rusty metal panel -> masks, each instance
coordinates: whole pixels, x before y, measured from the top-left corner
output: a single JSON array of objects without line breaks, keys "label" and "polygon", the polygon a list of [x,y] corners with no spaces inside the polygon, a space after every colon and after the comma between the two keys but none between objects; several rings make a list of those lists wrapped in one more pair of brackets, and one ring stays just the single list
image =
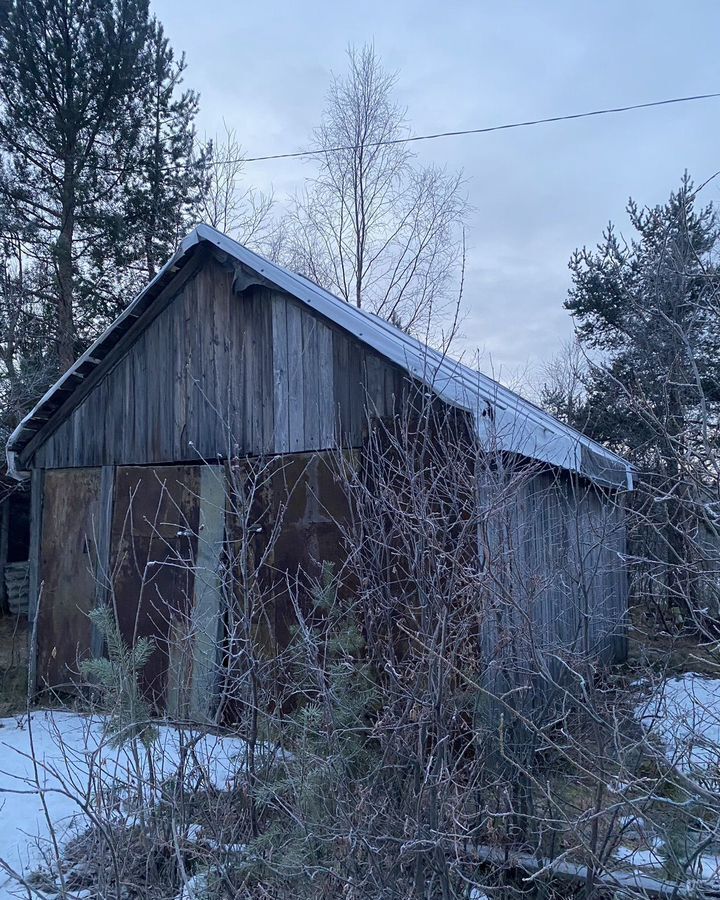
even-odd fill
[{"label": "rusty metal panel", "polygon": [[129,644],[144,636],[154,639],[156,648],[142,674],[143,686],[147,695],[159,710],[164,708],[168,698],[168,674],[171,659],[192,659],[191,624],[199,517],[201,476],[202,466],[143,467],[117,468],[112,528],[113,599],[122,635]]},{"label": "rusty metal panel", "polygon": [[38,614],[37,687],[71,688],[77,676],[79,659],[90,656],[91,625],[87,615],[93,605],[95,590],[95,536],[100,508],[100,490],[101,470],[97,468],[47,470],[44,481],[40,578],[43,586]]},{"label": "rusty metal panel", "polygon": [[227,467],[228,487],[226,494],[226,599],[232,583],[233,605],[227,609],[223,646],[224,684],[216,717],[227,724],[241,721],[253,699],[246,695],[245,642],[250,634],[257,651],[264,658],[265,678],[274,682],[278,699],[292,696],[292,672],[285,667],[281,654],[288,647],[297,624],[293,602],[296,598],[308,622],[315,617],[314,591],[326,564],[332,564],[335,574],[341,577],[340,590],[351,592],[353,587],[345,576],[347,553],[343,543],[341,523],[348,521],[348,499],[337,478],[332,452],[281,455],[270,460],[249,459],[232,461]]},{"label": "rusty metal panel", "polygon": [[[341,574],[347,557],[339,524],[348,520],[348,500],[337,478],[332,452],[282,455],[269,462],[271,474],[264,474],[255,495],[250,517],[255,528],[253,557],[258,560],[266,558],[262,574],[264,592],[270,597],[272,605],[273,642],[282,647],[289,642],[294,616],[288,590],[288,582],[297,583],[303,608],[311,609],[312,602],[310,594],[320,577],[325,564],[331,564],[336,574]],[[227,515],[228,532],[231,539],[238,539],[236,517],[232,509],[231,488]],[[271,546],[268,541],[279,518],[282,524]],[[249,480],[253,461],[244,465]]]}]

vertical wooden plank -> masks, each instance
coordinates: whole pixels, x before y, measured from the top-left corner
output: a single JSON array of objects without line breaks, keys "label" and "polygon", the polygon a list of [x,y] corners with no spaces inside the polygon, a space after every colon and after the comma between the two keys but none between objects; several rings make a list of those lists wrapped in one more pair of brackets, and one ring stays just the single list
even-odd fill
[{"label": "vertical wooden plank", "polygon": [[210,314],[209,322],[211,326],[210,343],[209,370],[207,375],[210,385],[207,391],[210,400],[208,433],[212,436],[212,452],[211,457],[214,462],[227,455],[228,440],[226,435],[228,414],[226,369],[224,362],[221,336],[226,325],[224,310],[226,298],[222,296],[218,288],[219,267],[214,264],[208,270],[206,303]]},{"label": "vertical wooden plank", "polygon": [[185,287],[181,296],[170,308],[174,338],[173,373],[174,385],[174,395],[173,406],[175,426],[173,446],[174,460],[179,461],[187,459],[186,391],[185,374],[184,328],[185,322],[185,296],[188,288]]},{"label": "vertical wooden plank", "polygon": [[184,363],[185,421],[187,425],[184,450],[186,459],[191,460],[198,458],[193,448],[196,444],[198,439],[197,410],[197,394],[194,382],[196,375],[193,334],[196,328],[197,311],[196,306],[196,294],[197,278],[186,285],[184,296],[183,351]]},{"label": "vertical wooden plank", "polygon": [[192,329],[194,365],[193,369],[196,374],[196,382],[193,386],[196,421],[196,431],[195,446],[197,453],[205,460],[213,458],[215,454],[214,427],[216,417],[214,413],[213,354],[212,340],[213,330],[213,312],[209,292],[208,270],[204,267],[195,280],[196,306],[196,314]]},{"label": "vertical wooden plank", "polygon": [[350,404],[348,370],[348,340],[341,332],[333,331],[333,380],[336,434],[337,444],[344,446],[349,443],[348,437],[349,433],[348,421]]},{"label": "vertical wooden plank", "polygon": [[73,422],[71,418],[67,423],[66,433],[64,438],[61,457],[63,467],[70,467],[72,460],[71,450],[72,446]]},{"label": "vertical wooden plank", "polygon": [[214,460],[216,453],[216,436],[215,387],[213,374],[214,360],[213,335],[214,324],[208,272],[205,268],[198,275],[198,320],[196,330],[196,351],[199,383],[196,387],[200,426],[199,447],[203,460]]},{"label": "vertical wooden plank", "polygon": [[335,443],[334,412],[333,350],[333,338],[332,331],[324,323],[318,322],[318,414],[319,429],[318,440],[319,449],[331,449]]},{"label": "vertical wooden plank", "polygon": [[385,413],[385,397],[384,374],[385,365],[383,361],[373,354],[367,353],[365,362],[366,398],[368,416],[374,417],[383,417]]},{"label": "vertical wooden plank", "polygon": [[75,457],[77,450],[79,438],[78,431],[78,415],[72,415],[69,420],[69,434],[67,444],[67,465],[72,468],[75,464]]},{"label": "vertical wooden plank", "polygon": [[145,371],[148,412],[147,424],[148,454],[145,461],[156,463],[162,461],[160,452],[162,412],[163,399],[162,394],[162,379],[163,363],[156,319],[145,332]]},{"label": "vertical wooden plank", "polygon": [[[105,453],[105,437],[104,420],[110,412],[107,387],[107,378],[103,378],[98,385],[96,390],[90,395],[93,399],[93,408],[86,417],[86,423],[85,428],[93,428],[93,455],[92,462],[86,457],[80,465],[99,464],[103,461]],[[124,395],[120,395],[116,400],[116,404],[119,408],[117,418],[123,419],[122,408],[124,401]],[[121,441],[119,449],[123,446]],[[123,429],[121,436],[125,434]]]},{"label": "vertical wooden plank", "polygon": [[399,407],[406,376],[390,365],[384,365],[385,398],[384,403],[386,416],[392,418],[396,415],[396,411]]},{"label": "vertical wooden plank", "polygon": [[260,292],[261,338],[259,358],[260,366],[260,400],[262,419],[262,453],[273,453],[274,426],[273,356],[272,331],[272,309],[269,291],[264,290]]},{"label": "vertical wooden plank", "polygon": [[255,326],[253,293],[249,291],[244,294],[241,301],[243,305],[242,327],[243,391],[242,428],[244,436],[244,449],[249,453],[255,453],[258,442],[256,435],[256,425],[254,413],[255,382],[256,378],[255,365]]},{"label": "vertical wooden plank", "polygon": [[163,398],[161,409],[161,459],[166,462],[173,459],[174,433],[176,427],[173,415],[174,407],[174,351],[172,309],[176,305],[177,299],[170,306],[163,316],[159,316],[158,325],[161,335],[162,371],[159,373],[161,377]]},{"label": "vertical wooden plank", "polygon": [[107,464],[116,463],[114,464],[126,463],[131,457],[134,442],[135,426],[135,412],[134,395],[132,385],[132,369],[130,360],[127,356],[118,367],[105,378],[107,395],[111,397],[113,391],[120,391],[123,399],[122,407],[125,426],[123,431],[123,435],[121,447],[114,450],[106,443],[106,451],[103,455],[103,461]]},{"label": "vertical wooden plank", "polygon": [[[223,616],[220,565],[225,527],[225,491],[224,468],[219,466],[203,466],[200,476],[200,496],[198,545],[196,559],[192,622],[193,648],[193,665],[190,704],[190,712],[193,720],[203,722],[211,721],[218,688],[218,669],[221,628]],[[168,695],[174,695],[170,685]]]},{"label": "vertical wooden plank", "polygon": [[46,467],[47,463],[49,448],[50,445],[48,441],[37,449],[34,455],[32,464],[42,468]]},{"label": "vertical wooden plank", "polygon": [[[100,485],[100,507],[98,517],[98,521],[93,523],[94,530],[95,554],[94,564],[95,580],[94,608],[105,606],[108,602],[112,587],[111,580],[110,553],[114,487],[115,466],[106,465],[101,468]],[[104,650],[103,639],[97,628],[93,625],[90,648],[93,657],[97,658],[103,655]]]},{"label": "vertical wooden plank", "polygon": [[213,370],[215,403],[216,407],[214,432],[215,436],[215,452],[225,458],[232,454],[233,404],[233,384],[230,374],[231,352],[229,345],[229,337],[231,326],[230,317],[231,287],[228,281],[228,273],[218,265],[213,264],[211,271],[211,300],[213,311]]},{"label": "vertical wooden plank", "polygon": [[67,464],[65,458],[69,429],[69,423],[67,421],[63,423],[62,430],[62,436],[57,439],[57,462],[58,466],[64,466]]},{"label": "vertical wooden plank", "polygon": [[34,696],[36,689],[37,667],[37,623],[39,602],[43,602],[39,596],[42,574],[40,570],[44,476],[44,469],[33,468],[31,474],[30,529],[29,564],[29,576],[28,638],[29,642],[28,667],[28,688],[30,696]]},{"label": "vertical wooden plank", "polygon": [[286,311],[287,301],[283,296],[276,294],[270,294],[269,301],[272,306],[273,389],[274,393],[274,444],[273,449],[275,453],[285,453],[290,451],[289,418],[289,396],[287,318]]},{"label": "vertical wooden plank", "polygon": [[143,368],[141,364],[138,344],[136,344],[128,355],[128,372],[130,380],[130,389],[132,393],[132,402],[134,413],[134,421],[133,436],[129,458],[122,461],[126,464],[132,464],[141,463],[146,457],[146,447],[144,437],[147,405],[146,393],[143,389],[144,383],[144,377]]},{"label": "vertical wooden plank", "polygon": [[225,290],[228,298],[227,317],[227,329],[224,336],[224,350],[226,358],[229,405],[228,421],[230,446],[229,450],[231,455],[242,451],[244,440],[242,425],[243,419],[243,393],[242,374],[243,370],[242,349],[242,329],[243,307],[242,299],[232,292],[232,275],[228,273],[225,280]]},{"label": "vertical wooden plank", "polygon": [[67,423],[65,434],[62,446],[61,457],[61,462],[64,467],[69,467],[71,462],[71,452],[70,452],[72,437],[72,428],[73,424],[71,418]]},{"label": "vertical wooden plank", "polygon": [[251,407],[249,411],[251,420],[253,437],[252,452],[259,455],[264,452],[264,445],[263,386],[262,382],[263,366],[262,356],[263,352],[262,338],[263,332],[263,312],[262,308],[263,292],[255,290],[251,292],[251,299],[248,307],[248,317],[250,321],[251,387],[250,401]]},{"label": "vertical wooden plank", "polygon": [[89,456],[93,456],[93,446],[95,435],[90,435],[89,443],[85,444],[82,439],[83,426],[87,407],[87,403],[82,403],[71,418],[72,428],[72,434],[69,447],[70,455],[70,465],[73,467],[77,466],[83,449],[87,452]]},{"label": "vertical wooden plank", "polygon": [[244,382],[245,362],[244,358],[245,308],[243,298],[231,294],[229,309],[230,324],[228,336],[228,351],[230,359],[229,376],[231,384],[232,400],[232,432],[231,437],[234,444],[233,452],[244,453],[247,447],[247,435],[245,429],[246,411],[246,386]]},{"label": "vertical wooden plank", "polygon": [[348,357],[349,401],[348,423],[349,427],[349,437],[351,446],[360,446],[363,437],[364,415],[364,391],[363,362],[365,354],[363,349],[356,341],[350,341]]},{"label": "vertical wooden plank", "polygon": [[[96,466],[102,455],[104,444],[104,421],[109,413],[108,408],[103,408],[100,402],[103,390],[104,378],[76,411],[78,426],[78,440],[77,451],[74,465],[83,467]],[[116,418],[120,418],[119,414]]]},{"label": "vertical wooden plank", "polygon": [[141,338],[128,353],[128,363],[130,367],[131,388],[133,393],[134,421],[134,431],[131,454],[126,463],[133,464],[138,464],[147,459],[147,448],[145,439],[147,416],[147,401],[146,392],[143,388],[145,375],[142,368],[140,350],[142,345]]},{"label": "vertical wooden plank", "polygon": [[320,432],[319,417],[319,379],[318,320],[314,315],[303,311],[302,320],[302,329],[303,349],[302,360],[303,384],[304,450],[310,450],[318,449]]},{"label": "vertical wooden plank", "polygon": [[288,416],[289,448],[291,452],[304,450],[304,384],[302,311],[297,303],[288,300],[286,311],[287,342],[288,350],[288,375],[289,379],[288,396],[289,411]]},{"label": "vertical wooden plank", "polygon": [[228,273],[219,266],[213,266],[212,301],[214,313],[214,333],[213,337],[215,392],[217,411],[215,433],[216,452],[227,458],[232,451],[232,383],[230,377],[230,352],[227,345],[230,323],[229,305],[232,298],[227,277]]}]

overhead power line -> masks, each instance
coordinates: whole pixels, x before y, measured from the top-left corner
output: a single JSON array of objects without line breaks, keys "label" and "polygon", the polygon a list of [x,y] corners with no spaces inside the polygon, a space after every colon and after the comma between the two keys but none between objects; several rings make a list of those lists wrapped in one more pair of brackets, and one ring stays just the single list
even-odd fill
[{"label": "overhead power line", "polygon": [[[578,113],[562,115],[470,129],[448,131],[412,136],[383,141],[370,142],[364,145],[369,148],[381,146],[403,144],[469,135],[475,135],[593,117],[609,115],[657,107],[716,98],[720,97],[720,92],[715,92],[622,106],[611,107]],[[225,160],[219,160],[214,164],[268,161],[309,157],[331,153],[358,149],[359,145],[341,145],[335,147],[312,149]]]}]

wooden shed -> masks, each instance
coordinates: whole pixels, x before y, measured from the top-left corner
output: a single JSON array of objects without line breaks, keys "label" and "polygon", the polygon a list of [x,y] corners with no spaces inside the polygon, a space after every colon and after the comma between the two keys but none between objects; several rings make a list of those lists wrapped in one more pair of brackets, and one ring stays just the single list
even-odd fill
[{"label": "wooden shed", "polygon": [[[129,637],[148,633],[166,645],[150,666],[146,681],[158,702],[174,705],[179,688],[173,671],[173,608],[188,607],[201,625],[190,688],[192,712],[199,715],[215,688],[208,658],[222,628],[217,571],[229,533],[223,479],[228,460],[279,457],[285,461],[282,481],[273,484],[267,503],[283,503],[283,491],[294,485],[292,503],[287,501],[275,566],[287,571],[338,556],[333,517],[342,514],[343,500],[324,460],[335,448],[362,448],[371,419],[392,421],[414,384],[443,404],[467,413],[478,440],[539,467],[523,508],[534,511],[526,524],[542,566],[562,568],[550,521],[567,514],[568,506],[539,502],[538,486],[558,491],[558,472],[592,488],[582,501],[608,526],[590,590],[590,605],[598,607],[604,637],[619,633],[627,609],[621,493],[632,488],[632,471],[622,459],[561,423],[491,379],[436,352],[390,324],[339,299],[304,278],[273,264],[208,226],[200,226],[185,239],[172,259],[96,342],[48,392],[12,434],[6,451],[13,476],[31,481],[30,616],[38,640],[32,649],[37,687],[66,685],[82,656],[103,652],[86,613],[106,601],[112,585],[121,626]],[[186,567],[170,564],[179,558],[190,561]],[[614,653],[621,652],[622,642],[613,638]]]}]

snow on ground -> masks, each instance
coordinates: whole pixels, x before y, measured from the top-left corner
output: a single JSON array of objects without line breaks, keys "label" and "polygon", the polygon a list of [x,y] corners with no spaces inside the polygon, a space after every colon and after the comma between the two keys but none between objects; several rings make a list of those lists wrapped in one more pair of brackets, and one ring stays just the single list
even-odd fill
[{"label": "snow on ground", "polygon": [[[650,846],[643,848],[633,848],[622,845],[615,850],[613,856],[616,861],[637,870],[644,870],[665,871],[670,861],[671,854],[666,849],[663,841],[657,837],[650,841]],[[701,882],[710,883],[715,887],[720,881],[720,856],[713,853],[701,853],[689,868],[688,875],[690,881],[697,880]]]},{"label": "snow on ground", "polygon": [[[707,787],[717,786],[720,779],[720,680],[693,673],[687,673],[662,681],[653,688],[637,708],[636,714],[647,734],[656,738],[662,747],[666,760],[679,771]],[[669,852],[661,838],[657,836],[641,841],[645,847],[618,847],[614,857],[626,865],[641,869],[664,869],[668,863]],[[720,860],[717,843],[713,841],[694,861],[692,876],[700,881],[717,883],[720,879]]]},{"label": "snow on ground", "polygon": [[[32,747],[37,765],[37,780],[43,788],[47,812],[61,843],[83,828],[83,815],[77,799],[86,791],[90,768],[100,766],[104,783],[116,779],[123,784],[133,766],[127,750],[109,747],[104,736],[103,720],[63,711],[40,711],[33,713],[29,728],[25,717],[0,719],[0,860],[25,874],[35,868],[43,851],[50,850],[50,830],[35,781]],[[646,730],[661,741],[668,761],[687,773],[720,772],[720,681],[690,673],[664,681],[638,706],[637,715]],[[238,738],[195,733],[194,757],[205,780],[222,789],[242,765],[244,743]],[[153,748],[153,758],[159,779],[174,773],[180,754],[180,744],[190,736],[163,725]],[[617,859],[636,868],[661,868],[660,845],[642,849],[619,848]],[[701,878],[716,877],[720,863],[717,856],[703,856]],[[16,896],[10,876],[0,871],[0,900]]]},{"label": "snow on ground", "polygon": [[[43,788],[47,812],[60,842],[66,841],[83,827],[83,815],[77,800],[87,789],[90,770],[101,771],[103,783],[118,779],[123,783],[132,769],[132,760],[127,750],[112,748],[104,737],[103,720],[63,711],[39,711],[32,714],[30,728],[25,717],[0,719],[0,859],[18,871],[28,873],[37,865],[43,851],[50,851],[50,829],[37,785]],[[193,738],[197,772],[218,788],[226,788],[242,763],[245,745],[240,738],[194,733]],[[163,726],[153,747],[153,759],[159,778],[167,777],[176,770],[181,745],[191,734]],[[4,871],[0,871],[0,900],[15,896],[12,879]],[[33,761],[33,755],[37,763],[37,783]]]},{"label": "snow on ground", "polygon": [[191,877],[177,896],[176,900],[203,900],[207,895],[207,890],[208,880],[206,876],[202,874],[198,874]]},{"label": "snow on ground", "polygon": [[717,773],[720,769],[720,680],[690,673],[663,681],[637,709],[638,717],[648,733],[655,735],[663,744],[667,760],[683,772],[709,772]]},{"label": "snow on ground", "polygon": [[633,868],[647,868],[660,869],[664,868],[665,863],[662,852],[664,847],[663,842],[656,838],[650,841],[650,846],[646,848],[632,848],[624,846],[619,846],[614,854],[614,858],[619,862],[625,863]]}]

